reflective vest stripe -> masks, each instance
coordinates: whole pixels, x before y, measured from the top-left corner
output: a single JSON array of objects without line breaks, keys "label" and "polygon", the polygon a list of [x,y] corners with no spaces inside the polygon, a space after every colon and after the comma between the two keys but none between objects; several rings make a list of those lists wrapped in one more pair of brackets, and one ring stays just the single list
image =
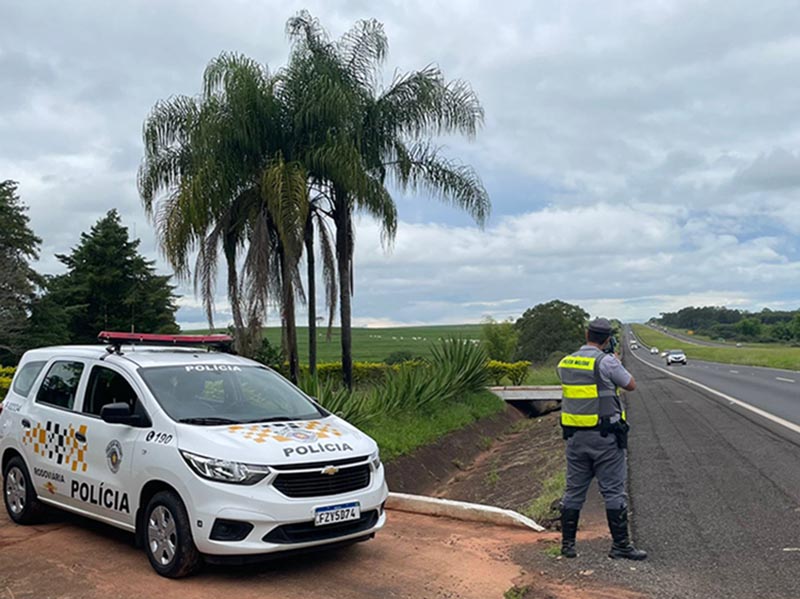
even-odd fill
[{"label": "reflective vest stripe", "polygon": [[597,426],[599,422],[599,416],[596,414],[580,415],[582,414],[566,414],[562,412],[561,423],[563,426],[580,427],[589,427],[589,428]]},{"label": "reflective vest stripe", "polygon": [[599,398],[597,386],[596,384],[588,385],[572,385],[562,384],[562,393],[564,398],[569,399],[594,399]]}]

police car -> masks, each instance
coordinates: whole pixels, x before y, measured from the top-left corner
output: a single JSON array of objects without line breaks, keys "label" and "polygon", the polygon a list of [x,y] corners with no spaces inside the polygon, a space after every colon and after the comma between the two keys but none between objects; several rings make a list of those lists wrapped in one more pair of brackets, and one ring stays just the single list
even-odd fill
[{"label": "police car", "polygon": [[101,333],[108,346],[63,346],[28,351],[21,360],[4,403],[0,403],[0,455],[5,505],[11,519],[18,524],[34,523],[45,505],[61,508],[134,532],[157,573],[174,579],[197,571],[204,561],[245,561],[288,550],[303,550],[367,540],[384,526],[387,489],[376,442],[329,411],[273,371],[254,361],[210,349],[231,343],[229,336],[173,336]]}]

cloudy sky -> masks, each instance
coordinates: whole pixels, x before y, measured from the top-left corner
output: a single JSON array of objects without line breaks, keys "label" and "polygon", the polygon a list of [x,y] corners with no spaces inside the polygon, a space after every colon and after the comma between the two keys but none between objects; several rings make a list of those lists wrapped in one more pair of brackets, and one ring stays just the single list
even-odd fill
[{"label": "cloudy sky", "polygon": [[[385,77],[438,62],[447,77],[469,80],[487,111],[485,125],[474,142],[444,139],[449,154],[473,165],[482,177],[494,204],[491,219],[482,231],[465,216],[428,198],[396,194],[401,220],[395,246],[386,251],[374,222],[358,220],[354,322],[359,325],[476,322],[484,316],[516,317],[527,307],[556,298],[577,303],[593,314],[638,320],[687,305],[715,304],[752,309],[800,308],[800,84],[800,11],[794,1],[536,1],[501,2],[413,0],[371,1],[172,0],[144,2],[0,0],[0,179],[17,179],[35,230],[43,239],[40,272],[60,272],[53,254],[67,251],[104,212],[115,207],[162,272],[169,272],[137,194],[134,177],[142,155],[141,124],[154,102],[174,94],[198,94],[204,65],[222,51],[239,51],[277,68],[287,61],[286,18],[306,7],[337,37],[357,19],[373,17],[384,23],[390,46]],[[179,322],[190,327],[204,319],[190,287],[183,284]],[[224,293],[219,294],[219,321],[227,320]]]}]

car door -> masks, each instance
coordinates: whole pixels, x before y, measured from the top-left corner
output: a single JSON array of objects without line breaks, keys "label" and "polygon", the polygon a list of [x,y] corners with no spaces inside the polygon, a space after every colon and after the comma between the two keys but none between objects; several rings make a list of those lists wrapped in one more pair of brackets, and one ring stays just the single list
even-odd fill
[{"label": "car door", "polygon": [[131,496],[133,489],[131,484],[133,459],[138,439],[145,434],[144,429],[122,424],[109,424],[100,417],[103,406],[115,403],[128,403],[134,412],[142,412],[144,407],[140,399],[142,394],[130,377],[120,368],[98,361],[88,363],[89,370],[81,404],[76,417],[85,430],[89,447],[86,454],[87,471],[75,490],[75,497],[90,511],[104,518],[129,526],[134,526],[136,498]]},{"label": "car door", "polygon": [[74,478],[84,475],[88,466],[86,462],[87,441],[86,430],[76,419],[75,404],[84,384],[85,362],[79,359],[52,359],[46,367],[46,373],[32,401],[27,402],[21,415],[22,445],[31,468],[30,474],[38,496],[45,501],[73,506],[77,503],[70,497]]}]

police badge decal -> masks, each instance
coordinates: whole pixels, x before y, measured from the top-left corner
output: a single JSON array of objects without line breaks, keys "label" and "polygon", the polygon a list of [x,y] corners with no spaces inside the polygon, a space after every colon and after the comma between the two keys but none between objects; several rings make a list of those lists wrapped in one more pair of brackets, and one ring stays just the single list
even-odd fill
[{"label": "police badge decal", "polygon": [[123,456],[121,444],[117,440],[113,440],[107,445],[106,452],[107,461],[110,471],[116,474],[119,470]]}]

